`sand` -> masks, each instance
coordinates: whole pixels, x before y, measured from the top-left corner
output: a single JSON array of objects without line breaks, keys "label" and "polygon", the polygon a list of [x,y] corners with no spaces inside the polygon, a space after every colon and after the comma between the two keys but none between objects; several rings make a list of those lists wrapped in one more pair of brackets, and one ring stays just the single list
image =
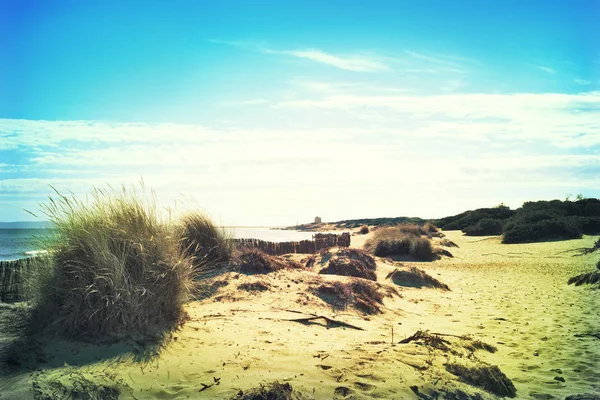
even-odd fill
[{"label": "sand", "polygon": [[[210,298],[187,304],[190,319],[169,341],[164,348],[149,352],[133,351],[131,345],[96,346],[64,341],[43,342],[36,351],[39,364],[35,372],[4,373],[0,378],[0,399],[31,399],[36,394],[87,381],[99,386],[119,380],[122,398],[153,399],[200,398],[225,399],[263,383],[276,380],[289,383],[308,398],[321,399],[341,398],[422,399],[464,394],[465,398],[493,399],[499,397],[462,381],[446,370],[446,363],[474,364],[481,362],[496,365],[513,381],[519,399],[561,399],[570,394],[600,392],[600,340],[592,336],[575,336],[600,331],[600,297],[596,289],[566,285],[569,277],[594,269],[599,254],[573,258],[573,249],[591,246],[596,238],[534,244],[502,245],[498,237],[467,237],[458,232],[446,232],[446,237],[460,246],[449,249],[455,257],[431,262],[397,262],[377,259],[377,281],[397,288],[401,296],[385,297],[383,314],[364,315],[352,309],[337,311],[309,292],[308,287],[329,280],[345,281],[351,278],[319,275],[315,271],[282,271],[267,275],[227,275],[228,284]],[[384,277],[395,269],[415,266],[449,286],[451,291],[396,286]],[[416,342],[398,344],[419,330],[445,334],[446,350]],[[329,326],[318,320],[308,323],[288,321],[311,313],[327,316],[365,329]],[[494,346],[498,351],[466,350],[470,341],[459,339],[462,334]],[[248,292],[236,289],[240,284],[261,282],[268,290]],[[352,237],[353,246],[361,246],[370,235]]]}]

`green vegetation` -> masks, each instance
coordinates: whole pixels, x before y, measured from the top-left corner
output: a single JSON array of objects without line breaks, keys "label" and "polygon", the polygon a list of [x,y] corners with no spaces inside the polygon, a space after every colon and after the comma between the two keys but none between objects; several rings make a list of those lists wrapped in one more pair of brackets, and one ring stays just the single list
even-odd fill
[{"label": "green vegetation", "polygon": [[467,227],[462,230],[466,235],[473,236],[484,236],[499,235],[503,233],[503,225],[502,221],[495,219],[485,218],[480,220],[475,224]]},{"label": "green vegetation", "polygon": [[[191,258],[181,253],[181,227],[160,216],[153,196],[143,197],[133,189],[111,190],[96,189],[84,200],[58,193],[42,206],[42,211],[54,226],[44,248],[51,250],[47,267],[38,271],[32,282],[35,309],[33,322],[59,336],[89,341],[109,341],[130,338],[159,337],[167,330],[177,327],[185,318],[183,307],[193,285],[194,271]],[[205,219],[205,226],[211,225]]]},{"label": "green vegetation", "polygon": [[436,225],[440,227],[444,230],[463,230],[471,226],[475,225],[480,221],[484,219],[490,219],[502,221],[506,220],[513,216],[516,212],[503,204],[492,208],[482,208],[474,210],[470,210],[456,215],[443,218],[434,221]]},{"label": "green vegetation", "polygon": [[498,235],[503,234],[503,243],[519,243],[555,240],[575,239],[580,238],[584,234],[593,235],[600,234],[600,199],[587,199],[579,195],[576,201],[562,200],[525,202],[522,207],[516,210],[511,210],[503,204],[493,208],[483,208],[464,212],[460,214],[440,219],[435,222],[445,230],[461,230],[467,235],[475,236],[486,235]]}]

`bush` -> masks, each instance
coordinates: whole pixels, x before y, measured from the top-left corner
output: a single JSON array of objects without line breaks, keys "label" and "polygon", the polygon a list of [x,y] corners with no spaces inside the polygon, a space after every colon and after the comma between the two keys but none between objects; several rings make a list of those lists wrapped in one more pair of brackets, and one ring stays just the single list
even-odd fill
[{"label": "bush", "polygon": [[181,235],[180,246],[184,254],[191,258],[194,267],[198,270],[202,269],[205,265],[219,261],[226,261],[230,259],[232,255],[232,242],[229,234],[222,228],[218,227],[206,216],[199,212],[191,212],[183,216],[181,223]]},{"label": "bush", "polygon": [[366,225],[362,225],[359,230],[358,233],[362,235],[370,233],[369,232],[369,227]]},{"label": "bush", "polygon": [[491,208],[481,208],[479,209],[466,211],[457,215],[443,218],[436,221],[436,224],[444,230],[461,230],[477,224],[481,219],[488,219],[505,220],[513,216],[516,213],[508,207],[500,204],[499,206]]},{"label": "bush", "polygon": [[511,224],[510,228],[506,228],[503,238],[503,243],[520,243],[555,240],[577,239],[582,237],[582,233],[578,225],[571,219],[564,218],[556,220],[543,220],[538,222],[527,224]]},{"label": "bush", "polygon": [[90,200],[82,201],[73,196],[68,197],[58,194],[58,199],[50,198],[50,203],[42,206],[43,212],[52,223],[54,230],[47,247],[52,255],[52,271],[41,275],[37,287],[42,288],[35,302],[35,315],[39,323],[46,326],[53,333],[70,338],[108,341],[120,338],[154,336],[164,330],[177,327],[184,319],[183,303],[187,300],[192,282],[191,262],[181,254],[173,225],[159,217],[154,200],[144,200],[134,191],[118,191],[94,190]]},{"label": "bush", "polygon": [[503,231],[503,225],[501,221],[488,218],[486,218],[481,220],[476,224],[463,229],[464,233],[469,236],[484,236],[501,235]]}]

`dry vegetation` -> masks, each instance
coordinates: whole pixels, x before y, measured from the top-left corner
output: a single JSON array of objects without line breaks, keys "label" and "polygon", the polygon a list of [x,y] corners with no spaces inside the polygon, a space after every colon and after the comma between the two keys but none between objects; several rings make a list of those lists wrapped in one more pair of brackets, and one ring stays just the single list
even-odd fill
[{"label": "dry vegetation", "polygon": [[385,279],[391,279],[393,283],[399,286],[415,287],[419,288],[424,287],[438,288],[444,290],[450,290],[450,288],[445,284],[434,278],[423,271],[415,267],[410,267],[406,270],[402,270],[396,269],[388,274]]},{"label": "dry vegetation", "polygon": [[82,201],[73,196],[64,196],[58,193],[43,209],[45,215],[54,225],[53,235],[48,238],[47,248],[51,249],[52,259],[45,273],[37,275],[35,285],[39,290],[35,299],[34,322],[61,336],[86,340],[112,340],[135,336],[154,336],[179,325],[186,318],[182,307],[188,297],[193,278],[193,272],[190,259],[181,254],[176,227],[171,222],[160,218],[153,198],[144,199],[133,190],[129,191],[124,188],[120,191],[96,189],[88,200]]},{"label": "dry vegetation", "polygon": [[213,263],[221,261],[226,261],[231,258],[233,249],[230,234],[222,228],[218,227],[205,215],[196,211],[188,213],[182,217],[180,224],[181,234],[180,247],[185,255],[189,257],[195,269],[200,271]]},{"label": "dry vegetation", "polygon": [[[448,255],[449,252],[436,249],[433,248],[430,238],[431,232],[425,230],[424,227],[414,224],[405,224],[394,227],[381,228],[375,231],[373,237],[366,242],[364,247],[368,252],[380,257],[397,256],[406,256],[415,260],[426,261],[432,261],[440,258],[441,255]],[[429,225],[429,229],[435,228],[433,225]]]},{"label": "dry vegetation", "polygon": [[304,269],[299,263],[282,257],[269,255],[258,249],[243,249],[233,256],[232,264],[237,271],[241,273],[250,275],[255,274],[266,274],[286,269]]},{"label": "dry vegetation", "polygon": [[468,366],[456,363],[449,363],[445,365],[447,371],[457,376],[466,383],[479,387],[491,393],[504,397],[516,398],[516,388],[510,379],[495,365],[489,365],[481,362],[474,366]]},{"label": "dry vegetation", "polygon": [[325,274],[347,276],[362,278],[376,281],[376,264],[374,259],[370,255],[363,251],[358,249],[348,249],[341,249],[336,253],[332,255],[328,252],[321,253],[321,257],[325,256],[329,258],[329,261],[327,267],[320,270],[319,274]]},{"label": "dry vegetation", "polygon": [[380,286],[367,280],[355,278],[347,282],[336,281],[330,282],[325,282],[310,289],[314,294],[330,305],[336,310],[345,310],[351,307],[365,314],[378,314],[382,312],[382,308],[384,296],[380,290]]},{"label": "dry vegetation", "polygon": [[309,399],[293,389],[289,383],[272,382],[268,384],[262,384],[255,388],[244,391],[241,390],[232,400],[298,400]]}]

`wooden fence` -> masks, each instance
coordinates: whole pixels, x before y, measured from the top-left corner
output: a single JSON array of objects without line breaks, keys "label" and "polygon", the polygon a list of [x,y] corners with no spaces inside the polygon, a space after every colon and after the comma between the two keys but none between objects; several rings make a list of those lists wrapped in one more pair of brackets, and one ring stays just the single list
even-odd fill
[{"label": "wooden fence", "polygon": [[261,250],[268,254],[275,255],[279,255],[292,253],[305,254],[313,254],[321,250],[332,247],[350,247],[351,237],[349,233],[343,233],[339,235],[333,234],[322,234],[318,233],[314,235],[312,240],[307,240],[287,242],[270,242],[257,239],[233,239],[234,243],[236,247],[256,248]]},{"label": "wooden fence", "polygon": [[12,302],[25,300],[25,287],[24,276],[25,271],[31,268],[35,261],[34,257],[12,261],[0,261],[0,302]]}]

